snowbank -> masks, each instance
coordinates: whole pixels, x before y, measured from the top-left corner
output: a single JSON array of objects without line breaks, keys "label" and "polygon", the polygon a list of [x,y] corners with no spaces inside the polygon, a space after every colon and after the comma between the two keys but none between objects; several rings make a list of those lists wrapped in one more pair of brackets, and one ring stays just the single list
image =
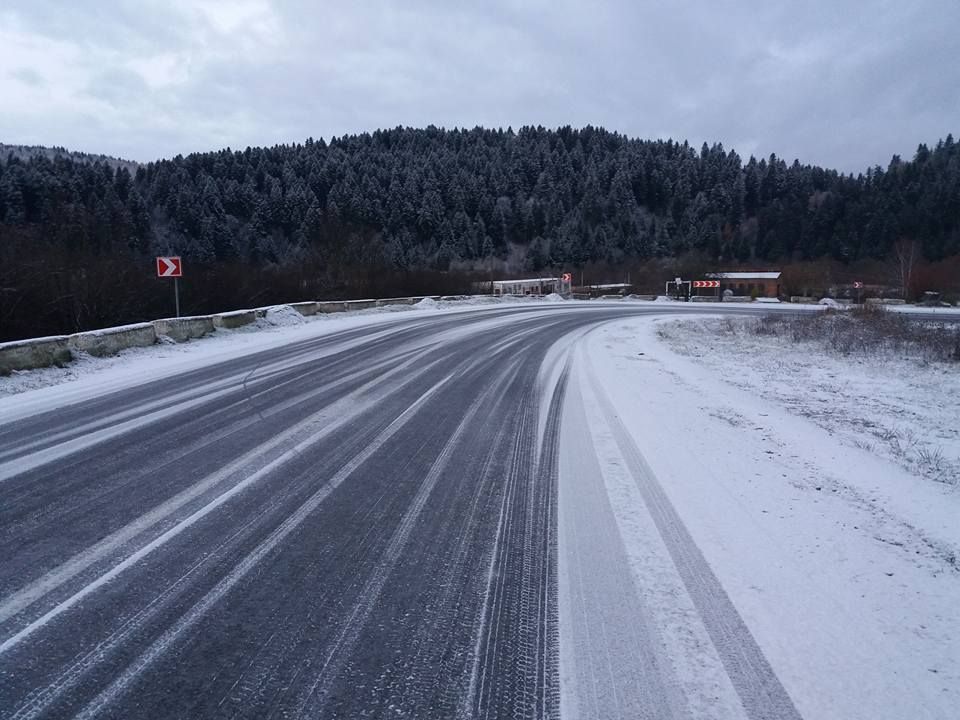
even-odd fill
[{"label": "snowbank", "polygon": [[301,325],[309,322],[306,317],[290,305],[281,305],[267,308],[263,317],[258,319],[257,324],[261,327],[289,327]]}]

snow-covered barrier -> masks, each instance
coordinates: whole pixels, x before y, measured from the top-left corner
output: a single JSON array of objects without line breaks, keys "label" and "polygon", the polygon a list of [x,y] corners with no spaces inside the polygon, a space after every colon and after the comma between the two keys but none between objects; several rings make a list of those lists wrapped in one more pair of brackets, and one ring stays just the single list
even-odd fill
[{"label": "snow-covered barrier", "polygon": [[68,346],[73,350],[95,356],[101,357],[115,354],[123,350],[134,347],[147,347],[156,343],[157,333],[153,323],[147,322],[118,327],[84,332],[71,335],[68,340]]},{"label": "snow-covered barrier", "polygon": [[344,312],[347,308],[344,301],[323,301],[316,303],[318,312],[321,313],[327,313]]},{"label": "snow-covered barrier", "polygon": [[[149,322],[66,335],[14,341],[0,344],[0,375],[7,375],[14,371],[35,369],[69,363],[77,352],[98,356],[112,355],[129,348],[151,346],[162,338],[183,342],[210,334],[219,329],[227,330],[258,323],[268,326],[288,325],[304,322],[303,317],[323,313],[333,313],[368,309],[390,305],[414,305],[425,297],[400,297],[396,298],[337,301],[301,302],[287,305],[240,310],[212,315],[162,319]],[[430,301],[439,300],[441,296],[429,296]]]},{"label": "snow-covered barrier", "polygon": [[303,316],[311,316],[317,314],[318,310],[318,302],[300,302],[298,303],[291,303],[290,306]]},{"label": "snow-covered barrier", "polygon": [[49,337],[0,343],[0,375],[9,375],[12,371],[33,369],[68,363],[73,357],[69,344],[69,336],[51,336]]},{"label": "snow-covered barrier", "polygon": [[184,342],[190,339],[199,338],[215,330],[213,316],[193,316],[195,317],[174,318],[152,321],[157,337],[166,336],[177,342]]},{"label": "snow-covered barrier", "polygon": [[815,298],[807,296],[790,296],[790,302],[797,304],[815,304],[819,301]]},{"label": "snow-covered barrier", "polygon": [[694,295],[690,297],[692,302],[720,302],[721,298],[714,296],[700,296]]},{"label": "snow-covered barrier", "polygon": [[728,296],[723,298],[723,302],[734,302],[745,303],[752,302],[752,298],[748,296]]},{"label": "snow-covered barrier", "polygon": [[868,305],[905,305],[907,301],[897,298],[867,298],[864,302]]},{"label": "snow-covered barrier", "polygon": [[253,310],[240,310],[231,312],[223,313],[212,316],[214,327],[218,329],[232,329],[251,324],[257,320],[257,311]]}]

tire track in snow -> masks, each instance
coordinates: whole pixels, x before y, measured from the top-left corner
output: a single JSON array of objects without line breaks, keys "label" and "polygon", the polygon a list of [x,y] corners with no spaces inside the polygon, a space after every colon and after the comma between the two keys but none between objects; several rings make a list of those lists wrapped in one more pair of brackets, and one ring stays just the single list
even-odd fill
[{"label": "tire track in snow", "polygon": [[[342,398],[314,413],[223,467],[128,523],[32,582],[0,600],[0,625],[93,565],[99,563],[142,533],[163,521],[194,500],[225,482],[234,482],[231,487],[220,489],[219,499],[268,465],[273,453],[291,445],[296,449],[298,438],[309,436],[315,442],[323,439],[357,416],[377,405],[389,394],[400,390],[430,367],[421,367],[420,372],[408,375],[399,386],[375,392],[374,390],[416,365],[420,357],[415,357],[386,372],[376,376]],[[278,412],[287,406],[304,402],[318,394],[339,388],[353,378],[349,376],[271,409],[273,413]],[[296,456],[296,452],[288,450],[280,456],[286,459]],[[361,401],[369,392],[374,394]],[[247,487],[251,483],[247,482],[240,489]],[[6,648],[2,643],[0,653]]]},{"label": "tire track in snow", "polygon": [[94,717],[108,707],[134,683],[142,673],[175,645],[187,631],[193,627],[260,563],[318,507],[323,501],[372,456],[412,418],[421,407],[449,381],[451,376],[447,376],[425,393],[394,421],[358,455],[349,462],[328,481],[249,554],[223,579],[144,652],[105,689],[76,715],[78,720]]},{"label": "tire track in snow", "polygon": [[514,428],[516,439],[492,552],[469,689],[458,713],[460,717],[494,718],[506,716],[547,719],[559,718],[559,692],[557,684],[556,531],[556,456],[566,372],[561,373],[552,392],[540,453],[535,452],[539,431],[538,365],[528,368],[527,390],[522,397]]},{"label": "tire track in snow", "polygon": [[341,671],[349,650],[357,641],[361,627],[368,619],[390,574],[393,570],[427,501],[474,418],[487,402],[497,388],[496,382],[466,409],[461,420],[432,464],[419,489],[394,532],[376,569],[368,579],[360,593],[360,600],[346,618],[315,679],[299,702],[295,715],[301,717],[318,715],[326,695],[336,675]]},{"label": "tire track in snow", "polygon": [[561,433],[563,448],[561,459],[559,525],[561,584],[560,608],[564,619],[560,645],[562,669],[562,717],[577,720],[608,718],[615,720],[667,720],[684,717],[683,700],[673,680],[671,664],[648,609],[636,587],[592,440],[590,422],[584,412],[578,373],[570,385]]},{"label": "tire track in snow", "polygon": [[[0,605],[0,625],[45,595],[120,548],[139,534],[156,524],[208,490],[228,480],[235,481],[200,508],[129,555],[108,571],[0,643],[0,656],[51,620],[72,607],[104,584],[109,582],[241,492],[277,470],[308,447],[328,436],[353,418],[373,407],[385,397],[384,393],[376,394],[361,403],[360,398],[388,380],[410,369],[419,358],[412,358],[394,369],[368,382],[333,405],[324,408],[258,447],[112,534],[29,585],[4,599]],[[407,377],[394,391],[401,389],[432,367],[432,362]],[[262,462],[273,450],[290,446],[269,462]]]},{"label": "tire track in snow", "polygon": [[711,639],[750,720],[801,720],[801,716],[717,578],[686,528],[666,494],[619,417],[608,396],[588,363],[587,374],[594,393],[602,408],[606,419],[639,490]]}]

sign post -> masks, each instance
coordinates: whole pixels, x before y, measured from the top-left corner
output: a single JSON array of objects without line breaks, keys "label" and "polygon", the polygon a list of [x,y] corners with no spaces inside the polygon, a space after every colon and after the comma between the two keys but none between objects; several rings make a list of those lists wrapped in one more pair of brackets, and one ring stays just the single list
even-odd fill
[{"label": "sign post", "polygon": [[174,285],[175,307],[176,317],[180,318],[179,295],[179,278],[182,277],[182,262],[180,256],[165,256],[156,258],[157,277],[172,277],[174,280]]},{"label": "sign post", "polygon": [[667,281],[665,285],[665,295],[670,296],[670,286],[674,284],[675,292],[675,296],[678,301],[681,299],[681,289],[685,284],[686,288],[686,293],[685,300],[690,302],[692,281],[686,281],[679,277],[678,277],[673,281]]},{"label": "sign post", "polygon": [[852,284],[857,291],[857,305],[862,304],[862,297],[863,281],[856,281]]}]

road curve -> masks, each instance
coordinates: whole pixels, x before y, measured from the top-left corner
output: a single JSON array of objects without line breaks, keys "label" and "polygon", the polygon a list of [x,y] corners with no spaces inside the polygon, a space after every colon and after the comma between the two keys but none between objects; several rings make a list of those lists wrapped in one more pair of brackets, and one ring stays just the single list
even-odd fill
[{"label": "road curve", "polygon": [[[525,307],[405,317],[287,345],[185,373],[176,382],[147,382],[84,402],[0,425],[0,718],[288,718],[559,718],[557,532],[557,460],[570,358],[563,352],[566,340],[612,318],[664,309],[602,305],[595,307]],[[743,700],[749,717],[799,717],[757,648],[727,599],[631,447],[629,458],[676,547],[676,560],[689,574],[721,641],[738,644],[730,653],[734,673],[762,675],[764,695]],[[618,441],[629,447],[628,435],[611,419]],[[678,704],[653,694],[651,708]]]}]

